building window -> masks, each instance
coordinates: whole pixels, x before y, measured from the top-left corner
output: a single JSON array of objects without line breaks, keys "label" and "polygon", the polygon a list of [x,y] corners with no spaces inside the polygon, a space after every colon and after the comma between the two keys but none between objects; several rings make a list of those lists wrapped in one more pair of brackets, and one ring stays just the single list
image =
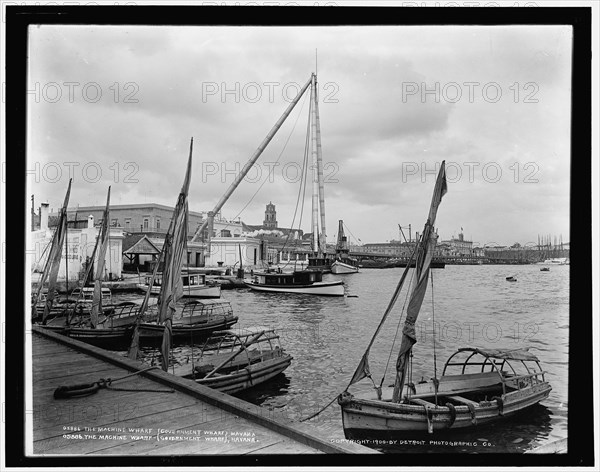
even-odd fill
[{"label": "building window", "polygon": [[157,218],[156,223],[156,229],[159,230],[160,228],[160,220],[161,219]]},{"label": "building window", "polygon": [[118,226],[118,220],[116,219],[112,219],[111,222],[111,226],[115,227]]},{"label": "building window", "polygon": [[143,221],[143,228],[144,230],[148,230],[149,224],[149,220],[148,218],[144,218]]},{"label": "building window", "polygon": [[129,218],[125,219],[125,227],[128,231],[130,229],[131,225],[131,220],[132,219]]}]

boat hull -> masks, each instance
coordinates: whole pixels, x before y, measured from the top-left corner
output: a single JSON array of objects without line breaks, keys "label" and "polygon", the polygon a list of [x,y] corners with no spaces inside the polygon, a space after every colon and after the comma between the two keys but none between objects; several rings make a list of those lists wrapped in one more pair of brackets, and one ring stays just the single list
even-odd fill
[{"label": "boat hull", "polygon": [[[221,288],[219,285],[213,286],[206,285],[204,286],[183,286],[183,297],[192,298],[221,298]],[[154,286],[150,289],[152,294],[160,294],[160,286]],[[149,286],[146,284],[138,284],[138,288],[145,292]]]},{"label": "boat hull", "polygon": [[283,372],[290,365],[293,358],[291,355],[286,354],[282,356],[251,365],[237,372],[231,374],[196,380],[196,382],[203,385],[229,394],[244,390],[258,385],[270,379]]},{"label": "boat hull", "polygon": [[275,285],[257,284],[253,282],[246,282],[246,284],[250,289],[263,292],[284,293],[292,293],[329,296],[344,296],[344,290],[343,281],[336,281],[334,282],[316,282],[310,285]]},{"label": "boat hull", "polygon": [[[455,415],[448,406],[431,407],[413,404],[394,403],[378,400],[366,400],[351,396],[338,399],[342,409],[342,416],[343,426],[346,438],[351,439],[362,437],[371,437],[388,436],[393,433],[410,432],[417,432],[424,433],[456,429],[471,428],[514,415],[525,409],[538,403],[548,397],[551,387],[544,382],[523,390],[511,392],[501,396],[501,403],[495,400],[470,406],[464,405],[455,406]],[[430,414],[429,419],[427,409]]]},{"label": "boat hull", "polygon": [[[193,324],[180,324],[174,323],[172,327],[173,341],[190,341],[190,339],[197,341],[204,340],[214,331],[227,329],[234,325],[238,320],[238,316],[233,317],[210,320]],[[151,345],[161,344],[163,335],[164,327],[162,324],[148,323],[141,323],[139,327],[139,338],[142,345]]]},{"label": "boat hull", "polygon": [[357,273],[359,270],[359,268],[337,260],[332,263],[331,268],[331,272],[334,274],[344,274]]},{"label": "boat hull", "polygon": [[118,328],[87,328],[52,326],[44,325],[44,329],[52,331],[103,349],[112,350],[124,350],[128,348],[131,342],[133,331],[133,326]]}]

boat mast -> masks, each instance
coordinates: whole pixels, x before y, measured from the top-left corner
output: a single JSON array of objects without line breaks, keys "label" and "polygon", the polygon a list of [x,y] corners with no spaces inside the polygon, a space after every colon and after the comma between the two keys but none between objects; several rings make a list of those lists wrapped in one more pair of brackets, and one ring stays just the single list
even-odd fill
[{"label": "boat mast", "polygon": [[318,188],[321,230],[320,237],[320,246],[323,253],[326,254],[326,236],[325,213],[325,203],[324,186],[323,171],[322,152],[319,109],[318,104],[318,87],[317,76],[315,72],[314,107],[316,120],[316,135],[317,157],[317,166]]},{"label": "boat mast", "polygon": [[68,213],[66,217],[67,219],[67,220],[65,228],[65,291],[68,299],[68,292],[69,294],[68,286]]},{"label": "boat mast", "polygon": [[51,310],[53,303],[55,287],[62,254],[62,245],[66,235],[67,221],[67,208],[70,195],[72,179],[70,179],[63,205],[60,212],[59,222],[53,237],[53,244],[48,256],[47,267],[44,271],[39,283],[38,292],[36,299],[36,306],[39,301],[44,282],[48,277],[48,291],[42,317],[42,323],[44,323]]},{"label": "boat mast", "polygon": [[311,99],[313,105],[311,115],[311,144],[312,166],[312,228],[313,252],[321,258],[322,250],[318,226],[319,216],[319,190],[317,136],[316,94],[316,76],[312,73],[311,80]]},{"label": "boat mast", "polygon": [[312,82],[312,75],[291,103],[264,139],[234,180],[228,189],[215,206],[211,213],[209,212],[207,220],[204,221],[196,231],[191,241],[196,241],[197,239],[210,224],[211,227],[208,237],[209,245],[210,243],[214,215],[218,213],[255,163],[258,158],[287,118],[293,109]]},{"label": "boat mast", "polygon": [[96,274],[94,278],[94,287],[92,307],[91,306],[90,323],[92,328],[96,328],[99,314],[102,313],[102,282],[105,265],[106,254],[109,243],[109,234],[110,230],[109,223],[109,212],[111,187],[109,185],[106,205],[103,216],[103,219],[96,242],[96,248],[101,240],[100,249],[98,253],[98,261],[96,267]]}]

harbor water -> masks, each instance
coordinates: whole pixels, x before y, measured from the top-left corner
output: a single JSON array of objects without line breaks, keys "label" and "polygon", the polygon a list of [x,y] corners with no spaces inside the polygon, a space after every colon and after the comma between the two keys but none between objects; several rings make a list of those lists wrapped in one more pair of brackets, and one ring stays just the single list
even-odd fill
[{"label": "harbor water", "polygon": [[[539,359],[552,388],[549,398],[519,415],[496,424],[463,431],[455,431],[441,440],[435,435],[425,440],[420,437],[387,444],[364,444],[389,453],[431,452],[484,453],[519,453],[567,437],[568,384],[569,286],[569,266],[554,266],[547,272],[540,271],[540,265],[480,265],[476,266],[448,265],[445,269],[432,271],[433,276],[416,325],[417,343],[413,349],[413,382],[434,377],[434,347],[436,353],[437,376],[440,377],[445,360],[460,347],[517,349],[528,347]],[[363,269],[355,275],[324,275],[324,280],[343,279],[348,297],[330,297],[252,292],[247,289],[222,291],[222,298],[230,301],[239,321],[235,327],[267,326],[276,330],[284,348],[294,358],[288,370],[268,382],[236,395],[245,400],[263,407],[275,418],[299,420],[316,413],[345,389],[387,305],[404,269]],[[401,335],[406,293],[405,287],[372,349],[369,360],[374,382],[386,386],[393,384],[396,358]],[[334,442],[345,441],[339,405],[335,402],[308,423]],[[199,346],[184,345],[172,349],[177,362],[186,363]],[[373,390],[373,385],[367,378],[349,388],[351,392]],[[158,352],[152,349],[144,349],[145,362],[157,362]],[[116,302],[128,299],[132,294],[114,296]],[[515,276],[516,282],[507,282],[508,276]]]}]

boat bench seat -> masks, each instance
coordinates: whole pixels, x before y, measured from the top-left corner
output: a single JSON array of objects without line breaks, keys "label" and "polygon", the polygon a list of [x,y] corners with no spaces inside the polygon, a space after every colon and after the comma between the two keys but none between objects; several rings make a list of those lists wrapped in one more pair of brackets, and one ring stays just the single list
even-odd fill
[{"label": "boat bench seat", "polygon": [[435,404],[425,400],[417,398],[409,398],[410,402],[416,404],[435,408],[436,406]]},{"label": "boat bench seat", "polygon": [[451,396],[447,396],[446,398],[447,398],[458,403],[461,403],[467,405],[479,406],[479,403],[475,401],[470,400],[461,396],[455,395]]}]

